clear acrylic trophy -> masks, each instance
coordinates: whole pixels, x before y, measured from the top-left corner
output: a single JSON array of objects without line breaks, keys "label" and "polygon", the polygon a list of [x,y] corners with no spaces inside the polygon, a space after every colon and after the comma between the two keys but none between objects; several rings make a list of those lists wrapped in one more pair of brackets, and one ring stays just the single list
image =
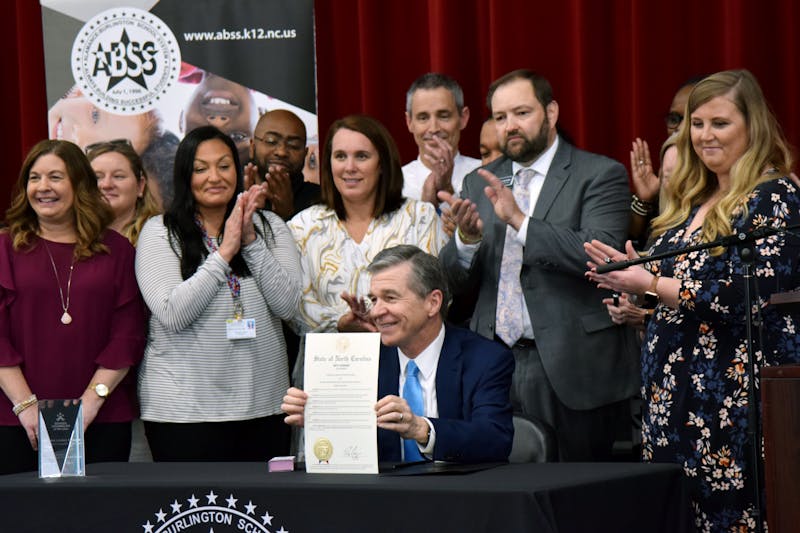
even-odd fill
[{"label": "clear acrylic trophy", "polygon": [[85,476],[85,458],[82,405],[80,400],[39,400],[38,404],[39,414],[39,434],[38,438],[39,458],[39,478],[46,478],[72,476]]}]

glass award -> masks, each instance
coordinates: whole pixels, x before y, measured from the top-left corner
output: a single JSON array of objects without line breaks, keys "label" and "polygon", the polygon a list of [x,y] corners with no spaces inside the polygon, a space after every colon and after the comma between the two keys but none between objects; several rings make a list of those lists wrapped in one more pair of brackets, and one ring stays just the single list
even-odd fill
[{"label": "glass award", "polygon": [[85,456],[82,405],[80,400],[39,400],[38,404],[39,414],[39,434],[38,438],[39,458],[39,478],[45,478],[75,476],[85,476]]}]

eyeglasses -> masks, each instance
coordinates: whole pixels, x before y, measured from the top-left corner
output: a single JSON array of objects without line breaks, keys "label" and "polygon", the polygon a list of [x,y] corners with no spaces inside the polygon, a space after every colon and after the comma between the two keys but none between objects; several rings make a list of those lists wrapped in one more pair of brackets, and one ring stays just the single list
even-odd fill
[{"label": "eyeglasses", "polygon": [[665,118],[665,122],[668,128],[673,129],[678,128],[682,122],[684,118],[682,114],[675,112],[669,112]]},{"label": "eyeglasses", "polygon": [[254,138],[262,142],[271,148],[277,148],[281,143],[288,150],[297,152],[303,150],[305,147],[305,143],[298,139],[292,138],[287,139],[277,135],[269,134],[262,138],[254,135]]},{"label": "eyeglasses", "polygon": [[92,151],[101,148],[112,148],[125,146],[132,147],[132,144],[130,140],[121,138],[107,141],[103,141],[90,144],[85,147],[85,153],[88,154]]}]

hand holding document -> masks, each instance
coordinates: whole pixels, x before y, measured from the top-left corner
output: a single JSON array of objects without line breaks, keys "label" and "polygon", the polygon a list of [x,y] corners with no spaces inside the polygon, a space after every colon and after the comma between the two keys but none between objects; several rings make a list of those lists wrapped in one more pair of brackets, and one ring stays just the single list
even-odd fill
[{"label": "hand holding document", "polygon": [[311,333],[306,336],[304,385],[308,398],[305,408],[305,445],[306,471],[312,473],[378,473],[377,442],[377,431],[375,407],[377,396],[378,368],[380,348],[380,335],[376,333]]}]

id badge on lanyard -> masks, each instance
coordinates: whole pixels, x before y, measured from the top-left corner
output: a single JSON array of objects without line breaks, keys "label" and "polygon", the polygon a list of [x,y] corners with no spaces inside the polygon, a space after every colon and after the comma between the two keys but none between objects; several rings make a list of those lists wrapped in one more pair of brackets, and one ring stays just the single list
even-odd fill
[{"label": "id badge on lanyard", "polygon": [[[232,296],[234,309],[233,318],[226,320],[226,333],[227,339],[232,340],[254,338],[256,337],[256,324],[255,319],[249,319],[244,317],[244,310],[241,298],[241,285],[238,277],[235,273],[231,272],[226,275],[228,287]],[[214,241],[208,234],[198,216],[195,216],[195,222],[202,232],[204,241],[209,249],[216,252],[218,248]]]},{"label": "id badge on lanyard", "polygon": [[229,340],[256,338],[256,324],[255,319],[244,317],[244,310],[241,301],[240,287],[237,279],[234,285],[229,280],[234,306],[234,317],[226,320],[226,335]]}]

